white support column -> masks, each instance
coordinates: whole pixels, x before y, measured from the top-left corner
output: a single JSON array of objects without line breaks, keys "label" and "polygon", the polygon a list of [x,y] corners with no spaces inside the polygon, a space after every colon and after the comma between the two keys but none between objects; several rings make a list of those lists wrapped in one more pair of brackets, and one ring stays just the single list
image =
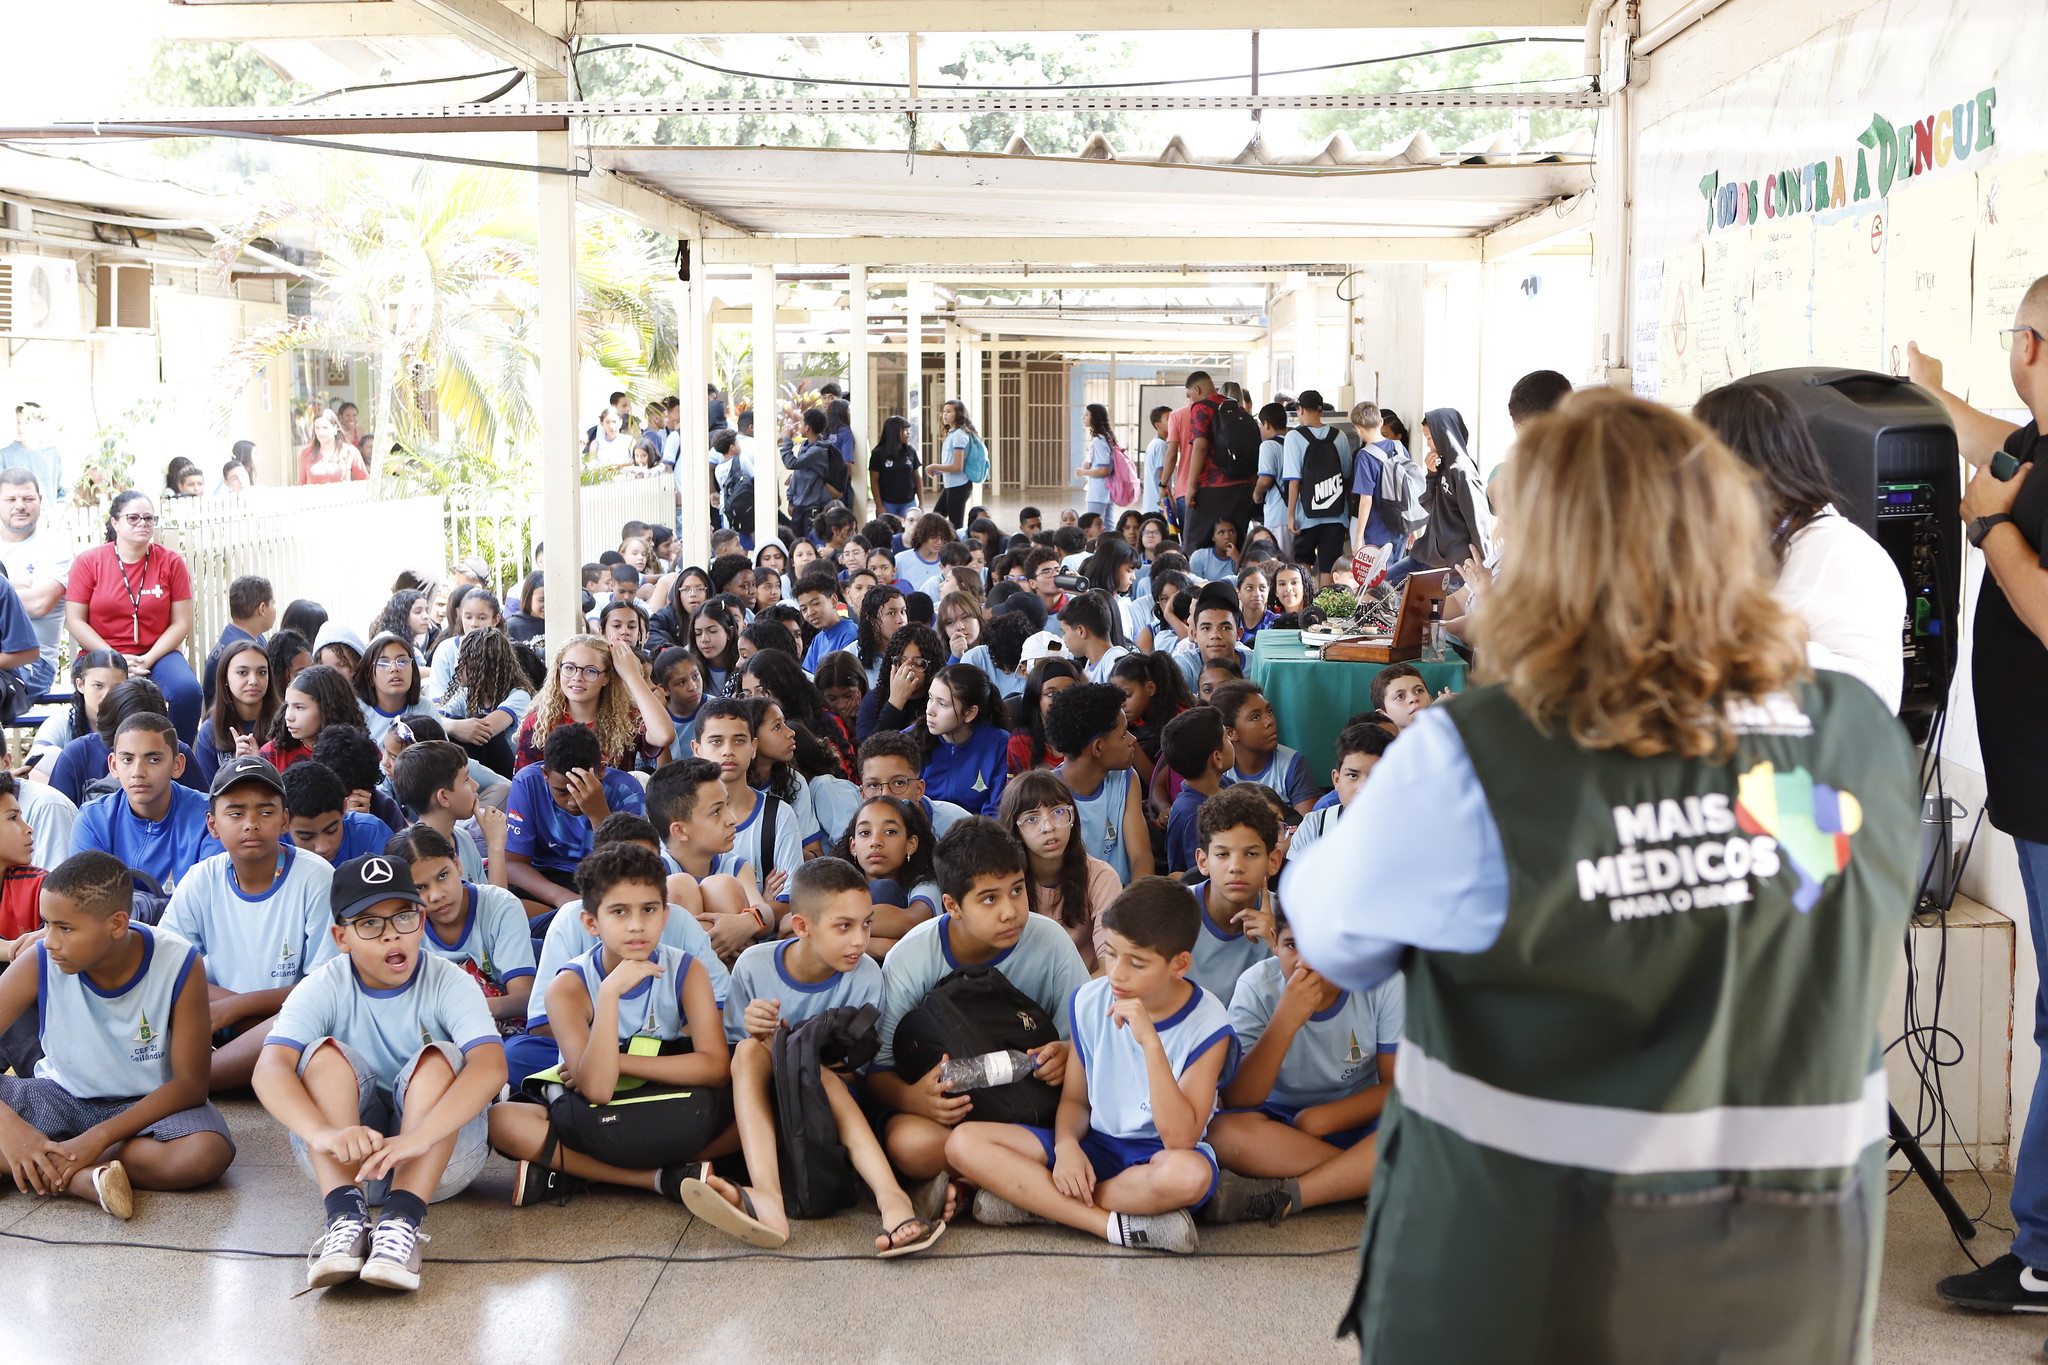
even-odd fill
[{"label": "white support column", "polygon": [[964,397],[960,380],[961,372],[960,355],[961,333],[956,319],[950,313],[945,320],[943,330],[945,391],[941,396],[942,401]]},{"label": "white support column", "polygon": [[770,264],[753,267],[752,319],[755,458],[755,513],[753,535],[756,548],[777,537],[777,513],[782,501],[784,473],[779,454],[779,370],[776,341],[776,268]]},{"label": "white support column", "polygon": [[869,296],[866,266],[855,265],[849,269],[849,302],[850,306],[849,357],[850,420],[857,453],[853,495],[855,508],[860,507],[866,497],[868,458],[871,439],[864,414],[872,410],[873,396],[869,358]]},{"label": "white support column", "polygon": [[[577,321],[577,225],[573,178],[560,175],[537,175],[540,372],[539,418],[541,478],[539,528],[550,590],[546,594],[545,636],[558,650],[561,641],[585,629],[578,583],[583,557],[580,536],[581,419],[578,384],[580,362]],[[569,168],[574,156],[569,132],[536,133],[536,163]],[[569,99],[568,80],[559,76],[536,76],[535,99],[553,101]]]},{"label": "white support column", "polygon": [[[905,309],[905,416],[909,426],[909,442],[921,463],[929,463],[931,457],[924,447],[924,404],[922,350],[923,323],[930,295],[930,282],[913,278],[907,282]],[[929,505],[930,497],[920,498],[921,505]]]},{"label": "white support column", "polygon": [[710,286],[702,260],[700,240],[689,242],[693,279],[680,290],[680,315],[678,320],[680,409],[676,473],[683,564],[709,564],[710,507],[707,462],[709,409],[707,388],[712,367],[706,318]]},{"label": "white support column", "polygon": [[1325,382],[1317,372],[1316,327],[1317,300],[1315,287],[1310,276],[1301,272],[1288,275],[1288,286],[1294,293],[1294,331],[1295,369],[1293,395],[1297,396],[1305,388],[1321,388]]},{"label": "white support column", "polygon": [[989,356],[988,388],[985,403],[985,440],[990,454],[991,484],[984,496],[992,499],[1000,489],[1014,485],[1013,471],[1006,464],[1001,447],[1003,432],[1002,377],[1001,373],[1002,355],[1000,332],[985,337],[985,347]]},{"label": "white support column", "polygon": [[1112,432],[1119,430],[1118,387],[1117,383],[1119,355],[1115,350],[1110,350],[1108,357],[1108,382],[1105,406]]}]

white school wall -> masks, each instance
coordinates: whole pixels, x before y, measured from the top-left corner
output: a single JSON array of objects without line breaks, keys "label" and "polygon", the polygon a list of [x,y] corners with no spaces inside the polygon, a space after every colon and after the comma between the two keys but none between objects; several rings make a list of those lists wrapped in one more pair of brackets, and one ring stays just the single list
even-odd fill
[{"label": "white school wall", "polygon": [[[1640,394],[1685,407],[1705,389],[1760,370],[1815,363],[1894,370],[1908,339],[1946,361],[1948,384],[1979,406],[2021,422],[1994,332],[2007,324],[2014,284],[2048,272],[2048,92],[2026,73],[2021,57],[2048,50],[2048,9],[2032,0],[1811,0],[1791,7],[1772,0],[1730,0],[1650,56],[1648,79],[1631,91],[1634,384]],[[2016,1153],[2039,1062],[2028,1040],[2036,975],[2012,841],[1983,825],[1961,890],[1991,913],[1967,905],[1950,925],[1950,991],[1944,1020],[1965,1038],[1966,1055],[1947,1077],[1961,1145],[2002,1165]],[[1967,661],[1982,556],[1966,550],[1964,630],[1943,755],[1948,790],[1965,806],[1958,843],[1982,808],[1984,788]],[[1885,185],[1880,116],[1893,131],[1930,120],[1927,164]],[[1913,1080],[1893,1053],[1893,1097],[1912,1120]],[[1646,32],[1681,8],[1677,0],[1647,0],[1640,18]],[[1814,177],[1801,168],[1825,166],[1828,199],[1813,206]],[[1885,1042],[1899,1035],[1899,1017],[1882,1020]],[[1991,113],[1992,142],[1981,146],[1984,111]],[[1785,193],[1772,194],[1772,177],[1789,172]]]}]

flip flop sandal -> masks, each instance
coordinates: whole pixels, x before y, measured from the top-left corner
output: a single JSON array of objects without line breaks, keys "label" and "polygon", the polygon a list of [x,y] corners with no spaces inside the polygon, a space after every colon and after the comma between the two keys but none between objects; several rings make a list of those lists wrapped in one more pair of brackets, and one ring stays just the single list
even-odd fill
[{"label": "flip flop sandal", "polygon": [[950,1172],[942,1170],[938,1175],[910,1195],[915,1217],[928,1224],[938,1220],[945,1208],[946,1197],[953,1179]]},{"label": "flip flop sandal", "polygon": [[717,1229],[758,1248],[775,1249],[782,1247],[788,1240],[787,1234],[777,1232],[758,1219],[750,1196],[744,1187],[740,1188],[741,1205],[736,1207],[701,1180],[693,1178],[682,1183],[680,1190],[682,1202],[691,1213]]},{"label": "flip flop sandal", "polygon": [[877,1253],[877,1259],[890,1259],[912,1255],[927,1250],[946,1232],[948,1225],[942,1221],[931,1223],[924,1219],[913,1217],[888,1230],[887,1235],[893,1240],[896,1234],[906,1227],[915,1226],[926,1229],[925,1235],[915,1241],[900,1245],[894,1245]]}]

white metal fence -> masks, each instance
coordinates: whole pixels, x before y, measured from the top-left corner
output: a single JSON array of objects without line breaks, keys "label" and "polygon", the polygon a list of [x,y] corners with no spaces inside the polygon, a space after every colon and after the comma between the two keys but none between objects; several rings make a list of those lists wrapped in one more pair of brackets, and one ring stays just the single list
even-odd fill
[{"label": "white metal fence", "polygon": [[[485,561],[493,587],[507,595],[530,565],[538,513],[534,496],[464,489],[444,494],[410,494],[394,484],[356,483],[285,487],[265,486],[195,499],[158,499],[162,542],[183,554],[192,578],[195,612],[187,651],[197,667],[228,622],[227,590],[234,577],[252,573],[271,580],[280,608],[297,597],[317,601],[339,622],[362,632],[381,612],[401,571],[411,569],[441,578],[453,562],[474,556]],[[581,552],[586,562],[618,546],[620,527],[629,520],[674,525],[674,478],[665,474],[584,487],[581,491]],[[80,550],[104,542],[104,510],[67,507],[54,514]]]}]

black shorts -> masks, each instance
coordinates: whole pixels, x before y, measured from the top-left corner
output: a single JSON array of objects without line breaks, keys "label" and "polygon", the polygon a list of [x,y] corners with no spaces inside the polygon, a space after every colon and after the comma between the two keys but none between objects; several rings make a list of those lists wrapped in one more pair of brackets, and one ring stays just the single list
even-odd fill
[{"label": "black shorts", "polygon": [[1306,565],[1311,563],[1319,574],[1330,574],[1349,549],[1348,527],[1342,523],[1327,523],[1300,528],[1293,534],[1292,549],[1296,562]]}]

